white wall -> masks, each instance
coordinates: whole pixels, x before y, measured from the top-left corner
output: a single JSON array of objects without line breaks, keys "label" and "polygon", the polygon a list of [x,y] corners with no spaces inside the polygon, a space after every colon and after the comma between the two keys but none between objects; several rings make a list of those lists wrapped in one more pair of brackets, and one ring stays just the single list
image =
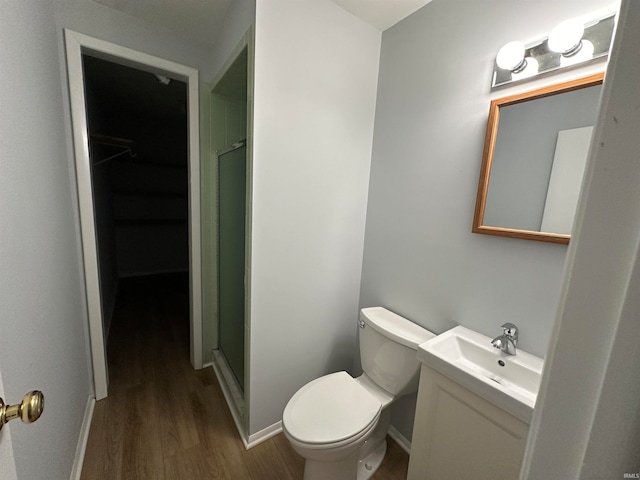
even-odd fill
[{"label": "white wall", "polygon": [[256,25],[252,242],[250,362],[250,435],[279,421],[287,401],[298,388],[315,377],[340,369],[350,369],[353,361],[367,193],[381,34],[327,0],[304,2],[293,0],[262,0],[257,2]]},{"label": "white wall", "polygon": [[69,172],[72,165],[68,152],[56,29],[53,19],[55,3],[30,0],[0,3],[0,43],[0,63],[3,73],[0,80],[0,171],[0,321],[0,360],[6,400],[15,403],[29,390],[40,389],[46,396],[46,407],[42,418],[32,425],[12,424],[11,432],[17,477],[27,479],[60,479],[69,477],[86,403],[91,392],[86,335],[86,311],[81,273],[81,259],[75,202],[75,189]]},{"label": "white wall", "polygon": [[[545,356],[558,303],[567,246],[473,234],[471,228],[490,100],[595,71],[593,67],[554,75],[491,92],[490,85],[495,56],[501,45],[516,38],[526,43],[545,37],[560,20],[601,10],[615,12],[615,3],[605,0],[540,1],[508,0],[481,2],[458,0],[435,0],[383,34],[361,291],[360,306],[382,305],[422,325],[438,334],[460,323],[491,337],[498,333],[503,322],[512,321],[521,328],[520,347],[532,353]],[[395,409],[394,424],[410,439],[412,398],[406,399]],[[602,62],[594,67],[603,69]]]}]

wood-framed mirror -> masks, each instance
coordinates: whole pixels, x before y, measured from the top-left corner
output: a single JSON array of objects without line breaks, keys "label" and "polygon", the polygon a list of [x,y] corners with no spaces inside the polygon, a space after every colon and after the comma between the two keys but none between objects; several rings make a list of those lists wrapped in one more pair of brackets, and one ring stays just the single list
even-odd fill
[{"label": "wood-framed mirror", "polygon": [[568,244],[588,153],[593,127],[596,121],[604,74],[599,73],[590,76],[549,86],[531,91],[496,99],[491,101],[477,195],[472,232],[484,234],[564,244]]}]

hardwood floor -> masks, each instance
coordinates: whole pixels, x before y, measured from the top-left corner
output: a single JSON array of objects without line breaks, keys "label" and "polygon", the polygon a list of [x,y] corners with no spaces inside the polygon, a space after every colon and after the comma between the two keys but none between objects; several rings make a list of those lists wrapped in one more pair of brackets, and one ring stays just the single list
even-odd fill
[{"label": "hardwood floor", "polygon": [[[109,370],[109,397],[96,403],[82,473],[82,480],[101,480],[164,479],[297,480],[303,477],[304,460],[293,451],[283,433],[245,451],[212,368],[194,371],[189,362],[188,285],[187,275],[175,275],[121,279],[108,346]],[[392,440],[388,438],[388,451],[381,467],[373,478],[379,480],[397,480],[406,478],[409,456]]]}]

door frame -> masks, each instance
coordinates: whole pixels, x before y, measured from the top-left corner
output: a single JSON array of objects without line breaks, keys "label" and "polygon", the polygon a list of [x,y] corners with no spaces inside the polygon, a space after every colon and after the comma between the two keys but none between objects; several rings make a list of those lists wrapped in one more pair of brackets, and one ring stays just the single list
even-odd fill
[{"label": "door frame", "polygon": [[65,28],[64,32],[66,52],[72,127],[83,256],[93,374],[96,401],[108,395],[108,378],[99,275],[89,149],[89,141],[82,60],[82,55],[88,55],[157,74],[161,74],[187,83],[188,99],[189,230],[190,292],[190,360],[195,369],[202,368],[202,290],[201,277],[200,170],[199,119],[199,91],[198,70],[170,61],[88,36]]}]

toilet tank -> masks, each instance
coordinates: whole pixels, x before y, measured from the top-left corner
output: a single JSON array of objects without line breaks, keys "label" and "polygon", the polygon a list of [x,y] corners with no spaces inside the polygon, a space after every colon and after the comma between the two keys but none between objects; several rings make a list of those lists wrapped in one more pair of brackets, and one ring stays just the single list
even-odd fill
[{"label": "toilet tank", "polygon": [[359,335],[360,355],[362,367],[366,375],[378,385],[396,397],[410,393],[417,392],[420,362],[417,358],[417,346],[435,336],[435,334],[404,318],[382,307],[371,307],[360,310]]}]

